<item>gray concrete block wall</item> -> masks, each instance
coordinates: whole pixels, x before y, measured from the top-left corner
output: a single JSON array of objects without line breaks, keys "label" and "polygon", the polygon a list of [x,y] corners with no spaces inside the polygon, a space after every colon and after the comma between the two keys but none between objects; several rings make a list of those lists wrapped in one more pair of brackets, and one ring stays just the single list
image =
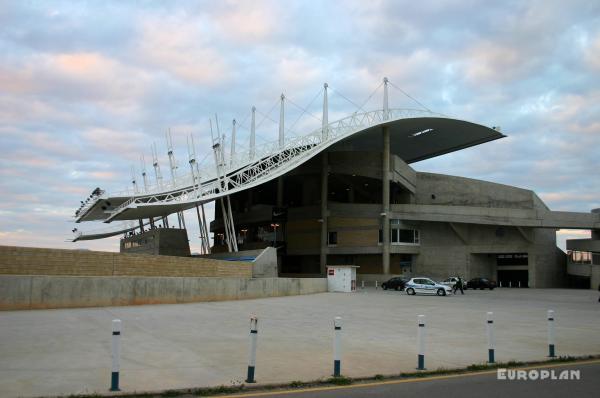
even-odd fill
[{"label": "gray concrete block wall", "polygon": [[513,208],[530,209],[534,207],[533,191],[500,184],[461,177],[430,173],[417,172],[417,184],[416,203],[421,204],[456,205],[507,208]]},{"label": "gray concrete block wall", "polygon": [[536,229],[534,233],[535,235],[535,242],[529,255],[529,281],[530,287],[542,288],[557,287],[565,287],[567,276],[567,271],[566,254],[556,247],[555,240],[556,230],[550,229]]},{"label": "gray concrete block wall", "polygon": [[0,276],[0,310],[13,310],[89,307],[136,305],[151,304],[166,304],[246,299],[319,293],[327,291],[327,280],[323,278],[264,278],[256,279],[234,278],[134,277],[36,276],[13,275]]},{"label": "gray concrete block wall", "polygon": [[466,279],[470,279],[476,277],[480,277],[487,278],[492,280],[496,280],[497,272],[497,262],[495,254],[468,254],[468,271],[467,276],[460,275]]}]

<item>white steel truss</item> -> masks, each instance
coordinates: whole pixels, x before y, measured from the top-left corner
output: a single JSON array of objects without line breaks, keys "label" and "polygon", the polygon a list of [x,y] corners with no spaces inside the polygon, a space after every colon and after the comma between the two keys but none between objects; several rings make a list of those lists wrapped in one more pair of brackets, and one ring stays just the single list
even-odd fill
[{"label": "white steel truss", "polygon": [[[86,208],[91,208],[97,200],[113,197],[130,197],[127,201],[107,212],[107,217],[104,222],[114,221],[128,209],[166,205],[180,205],[185,209],[194,207],[261,184],[286,173],[308,160],[335,143],[356,133],[369,128],[403,119],[418,118],[444,118],[448,116],[418,109],[379,109],[371,111],[356,113],[325,125],[304,136],[286,138],[281,146],[279,141],[268,143],[251,151],[234,153],[226,163],[221,138],[214,139],[216,167],[205,166],[201,169],[195,164],[190,173],[183,175],[174,175],[170,183],[157,176],[157,184],[148,186],[147,192],[135,194],[129,190],[115,193],[111,195],[104,193],[86,205],[80,212],[80,218],[85,214]],[[229,213],[228,209],[224,209],[224,214]],[[157,162],[155,158],[154,165],[156,170]],[[232,241],[236,240],[234,233]]]}]

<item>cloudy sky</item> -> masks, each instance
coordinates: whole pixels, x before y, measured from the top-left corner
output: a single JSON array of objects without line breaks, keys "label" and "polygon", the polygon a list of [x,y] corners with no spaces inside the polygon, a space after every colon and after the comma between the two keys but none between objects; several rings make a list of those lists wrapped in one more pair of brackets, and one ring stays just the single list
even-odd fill
[{"label": "cloudy sky", "polygon": [[[128,185],[132,164],[139,170],[141,154],[151,159],[150,144],[157,142],[164,174],[168,173],[164,134],[171,128],[180,169],[187,169],[186,136],[193,132],[200,160],[209,154],[210,136],[207,120],[217,112],[223,131],[229,131],[233,117],[240,123],[238,142],[243,146],[248,136],[248,113],[253,104],[259,109],[259,145],[276,137],[277,98],[283,91],[290,100],[286,109],[287,134],[304,134],[319,120],[322,82],[330,84],[330,120],[357,110],[357,106],[373,109],[381,106],[381,90],[375,91],[384,76],[434,111],[486,125],[499,125],[508,138],[412,165],[418,170],[460,175],[533,189],[554,210],[587,212],[600,205],[600,1],[380,1],[178,1],[161,2],[139,1],[0,1],[0,244],[118,250],[118,239],[68,244],[73,212],[94,187],[117,191]],[[418,106],[396,89],[390,90],[390,107]],[[198,250],[197,226],[191,213],[186,216],[193,236],[192,251]],[[559,234],[559,240],[577,231]],[[79,227],[99,228],[104,224]]]}]

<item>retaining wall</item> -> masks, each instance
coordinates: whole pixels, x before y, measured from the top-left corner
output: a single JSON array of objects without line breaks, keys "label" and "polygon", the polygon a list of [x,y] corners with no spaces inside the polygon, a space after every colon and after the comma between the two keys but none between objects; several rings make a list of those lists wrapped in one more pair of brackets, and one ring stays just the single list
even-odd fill
[{"label": "retaining wall", "polygon": [[0,280],[0,310],[17,310],[109,306],[139,305],[146,304],[165,304],[244,299],[319,293],[327,291],[327,280],[323,278],[260,278],[256,279],[204,277],[136,277],[114,276],[46,276],[22,275],[1,275]]},{"label": "retaining wall", "polygon": [[12,246],[0,246],[0,275],[53,275],[86,276],[145,276],[168,277],[227,277],[252,278],[252,263],[239,261],[234,262],[208,258],[199,258],[166,256],[75,250],[20,247]]}]

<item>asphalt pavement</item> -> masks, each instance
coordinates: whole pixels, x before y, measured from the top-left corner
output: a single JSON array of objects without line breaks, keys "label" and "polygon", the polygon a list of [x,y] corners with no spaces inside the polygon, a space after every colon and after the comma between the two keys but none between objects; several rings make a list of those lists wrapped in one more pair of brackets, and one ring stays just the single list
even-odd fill
[{"label": "asphalt pavement", "polygon": [[344,386],[289,390],[285,391],[231,395],[222,398],[244,397],[297,398],[359,398],[370,397],[385,398],[408,397],[482,398],[506,398],[528,398],[537,397],[552,398],[575,397],[580,398],[600,396],[600,360],[590,361],[557,366],[557,364],[524,368],[528,373],[532,370],[537,370],[539,375],[541,370],[554,371],[554,376],[559,377],[562,371],[579,370],[579,380],[551,380],[550,377],[544,380],[499,380],[497,370],[455,375],[436,376],[425,378],[392,380],[379,382]]}]

